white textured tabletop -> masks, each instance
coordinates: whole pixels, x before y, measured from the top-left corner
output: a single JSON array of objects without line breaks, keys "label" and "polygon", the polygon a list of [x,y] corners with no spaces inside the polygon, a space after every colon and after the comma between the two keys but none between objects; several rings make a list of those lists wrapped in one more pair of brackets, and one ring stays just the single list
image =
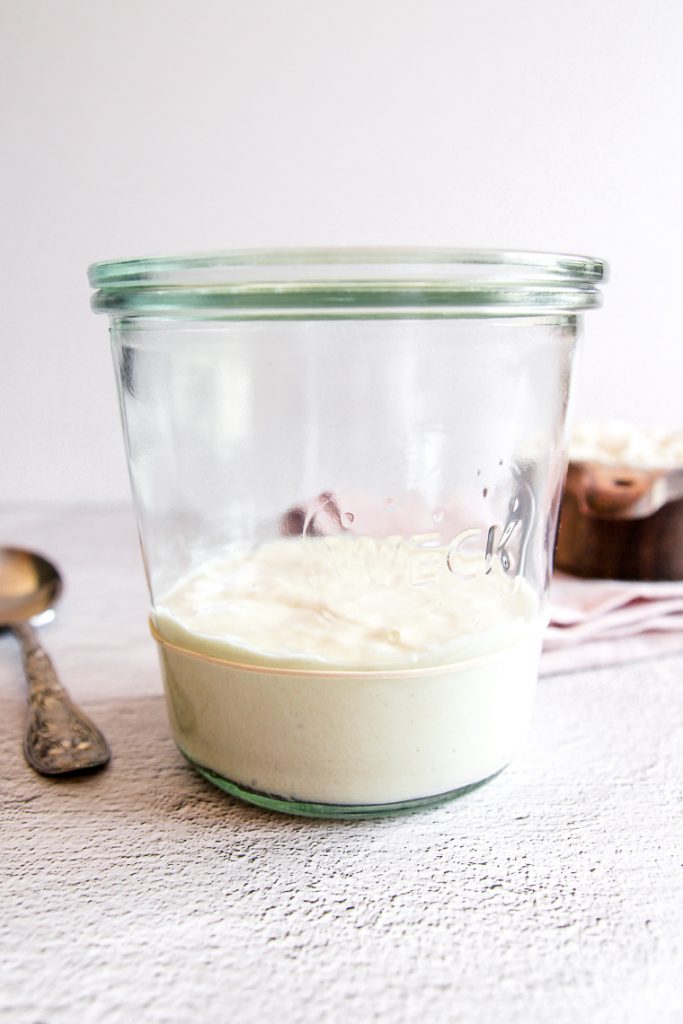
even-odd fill
[{"label": "white textured tabletop", "polygon": [[245,1022],[479,1022],[483,1024],[683,1022],[683,657],[547,678],[540,685],[534,733],[525,754],[496,780],[458,801],[414,816],[363,822],[313,822],[264,812],[237,803],[198,778],[177,753],[169,736],[154,649],[146,628],[146,593],[130,511],[15,510],[0,515],[1,540],[42,549],[59,561],[68,582],[58,616],[42,633],[63,680],[108,734],[114,751],[112,766],[100,775],[56,782],[36,776],[23,764],[21,750],[24,697],[19,653],[11,636],[0,636],[1,907],[0,924],[0,1019],[15,1024]]}]

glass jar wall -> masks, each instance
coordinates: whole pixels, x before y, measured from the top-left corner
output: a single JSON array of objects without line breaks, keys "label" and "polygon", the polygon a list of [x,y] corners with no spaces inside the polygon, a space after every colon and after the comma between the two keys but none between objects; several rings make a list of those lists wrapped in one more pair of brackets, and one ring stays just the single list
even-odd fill
[{"label": "glass jar wall", "polygon": [[584,258],[525,254],[373,251],[239,254],[98,264],[91,271],[95,307],[109,312],[129,466],[152,602],[151,625],[160,650],[172,729],[180,749],[203,774],[231,793],[258,804],[302,814],[356,816],[411,808],[455,795],[497,773],[515,755],[528,730],[546,613],[544,604],[565,463],[565,429],[574,351],[583,310],[597,304],[602,263]]}]

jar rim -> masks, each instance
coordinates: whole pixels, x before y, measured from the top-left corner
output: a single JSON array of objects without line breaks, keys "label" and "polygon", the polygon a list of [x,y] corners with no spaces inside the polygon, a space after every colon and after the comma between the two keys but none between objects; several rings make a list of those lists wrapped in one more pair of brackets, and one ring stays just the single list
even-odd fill
[{"label": "jar rim", "polygon": [[96,262],[88,268],[89,283],[97,290],[91,302],[95,310],[119,316],[222,317],[378,316],[432,316],[493,315],[581,311],[600,305],[598,283],[606,278],[606,263],[588,256],[511,250],[398,247],[368,247],[364,248],[318,248],[238,250],[180,256],[170,255]]}]

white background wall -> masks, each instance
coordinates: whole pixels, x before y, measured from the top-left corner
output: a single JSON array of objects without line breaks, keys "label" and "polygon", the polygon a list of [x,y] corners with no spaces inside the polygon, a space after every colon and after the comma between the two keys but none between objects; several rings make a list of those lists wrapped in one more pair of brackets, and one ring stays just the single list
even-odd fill
[{"label": "white background wall", "polygon": [[129,499],[105,320],[90,313],[85,268],[93,259],[232,247],[346,244],[431,244],[542,249],[602,255],[612,264],[603,311],[587,316],[587,336],[578,385],[577,411],[612,414],[683,427],[682,194],[683,3],[665,0],[274,0],[0,0],[2,271],[0,278],[0,500],[93,501]]}]

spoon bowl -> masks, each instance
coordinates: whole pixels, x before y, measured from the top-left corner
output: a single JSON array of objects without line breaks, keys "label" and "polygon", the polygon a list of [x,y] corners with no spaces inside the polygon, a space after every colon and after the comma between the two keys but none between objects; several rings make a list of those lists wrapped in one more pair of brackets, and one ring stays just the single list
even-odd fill
[{"label": "spoon bowl", "polygon": [[22,622],[31,621],[34,626],[53,620],[55,613],[54,607],[63,589],[61,577],[56,567],[42,556],[18,548],[2,547],[0,551],[0,623],[7,626]]},{"label": "spoon bowl", "polygon": [[43,556],[25,550],[9,547],[0,547],[0,628],[10,628],[21,644],[26,677],[29,689],[28,701],[29,705],[24,748],[27,761],[39,774],[60,775],[93,770],[107,764],[110,758],[109,746],[101,732],[83,712],[78,709],[59,682],[51,661],[39,643],[34,626],[50,621],[55,616],[54,608],[62,590],[62,580],[57,568]]}]

